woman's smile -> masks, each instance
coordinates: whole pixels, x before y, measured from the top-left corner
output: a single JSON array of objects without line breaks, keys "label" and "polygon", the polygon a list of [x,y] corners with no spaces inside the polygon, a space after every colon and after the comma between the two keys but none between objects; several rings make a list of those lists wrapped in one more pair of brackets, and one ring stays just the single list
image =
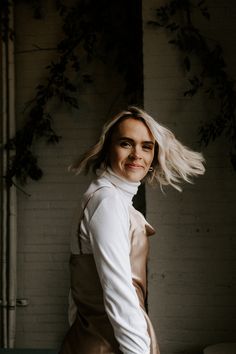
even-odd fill
[{"label": "woman's smile", "polygon": [[127,167],[132,169],[141,168],[145,168],[141,165],[131,163],[127,163],[126,166]]}]

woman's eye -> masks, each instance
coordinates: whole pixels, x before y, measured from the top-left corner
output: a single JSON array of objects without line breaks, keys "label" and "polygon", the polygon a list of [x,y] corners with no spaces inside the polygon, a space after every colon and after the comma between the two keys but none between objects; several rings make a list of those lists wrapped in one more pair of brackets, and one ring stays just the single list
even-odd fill
[{"label": "woman's eye", "polygon": [[144,145],[143,148],[145,150],[152,150],[152,146],[150,145]]},{"label": "woman's eye", "polygon": [[120,143],[120,146],[123,147],[127,148],[131,147],[131,143],[126,141],[124,141]]}]

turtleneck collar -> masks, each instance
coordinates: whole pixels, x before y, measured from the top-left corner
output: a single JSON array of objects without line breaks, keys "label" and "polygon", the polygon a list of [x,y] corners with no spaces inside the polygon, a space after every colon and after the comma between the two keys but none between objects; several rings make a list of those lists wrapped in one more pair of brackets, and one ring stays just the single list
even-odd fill
[{"label": "turtleneck collar", "polygon": [[125,179],[119,176],[113,172],[111,168],[108,167],[104,174],[101,176],[105,178],[108,180],[119,189],[122,193],[128,200],[128,201],[132,203],[132,199],[137,192],[138,190],[138,188],[141,183],[139,182],[132,182]]}]

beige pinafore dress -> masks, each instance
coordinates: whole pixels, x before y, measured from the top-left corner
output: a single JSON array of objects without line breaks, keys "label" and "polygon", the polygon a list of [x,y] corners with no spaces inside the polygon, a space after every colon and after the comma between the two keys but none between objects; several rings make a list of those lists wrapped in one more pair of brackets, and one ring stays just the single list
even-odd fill
[{"label": "beige pinafore dress", "polygon": [[[66,335],[61,347],[60,354],[122,354],[119,348],[119,345],[114,335],[113,329],[105,310],[103,299],[103,293],[93,256],[93,254],[81,254],[77,255],[71,255],[70,261],[71,281],[71,291],[73,299],[77,307],[77,312],[76,319]],[[150,354],[160,354],[154,330],[146,311],[145,304],[147,293],[147,279],[146,270],[148,251],[148,236],[152,235],[156,232],[146,221],[142,214],[131,206],[129,207],[130,219],[130,228],[129,233],[131,245],[130,259],[133,284],[136,290],[141,308],[145,317],[147,323],[148,331],[151,341]]]}]

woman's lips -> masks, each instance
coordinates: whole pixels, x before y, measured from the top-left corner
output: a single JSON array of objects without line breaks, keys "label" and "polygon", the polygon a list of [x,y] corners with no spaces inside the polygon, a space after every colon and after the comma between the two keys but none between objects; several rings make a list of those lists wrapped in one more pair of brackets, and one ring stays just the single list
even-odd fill
[{"label": "woman's lips", "polygon": [[136,169],[143,168],[143,166],[138,164],[128,163],[127,162],[126,167],[133,169]]}]

